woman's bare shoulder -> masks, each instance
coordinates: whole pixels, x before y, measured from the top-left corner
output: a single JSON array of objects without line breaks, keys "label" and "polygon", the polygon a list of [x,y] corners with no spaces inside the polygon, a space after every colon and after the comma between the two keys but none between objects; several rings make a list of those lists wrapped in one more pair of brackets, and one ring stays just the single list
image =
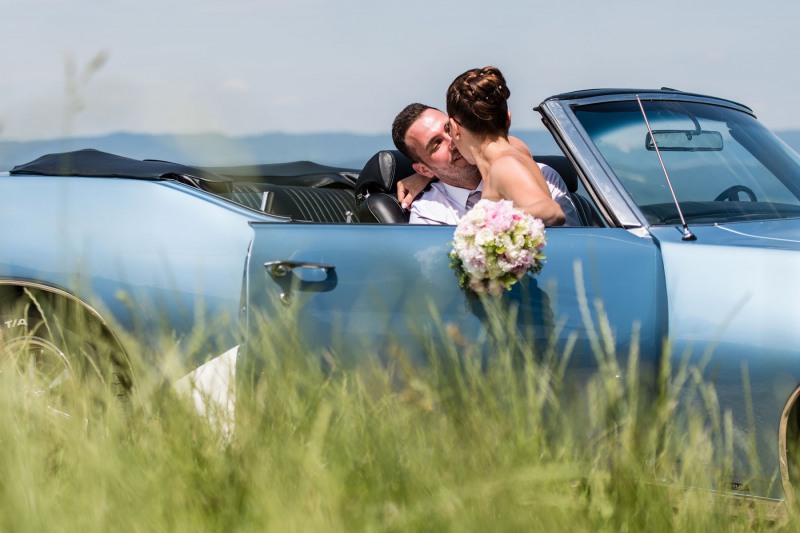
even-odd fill
[{"label": "woman's bare shoulder", "polygon": [[528,157],[532,158],[532,153],[528,147],[523,141],[518,138],[509,135],[508,140],[510,145],[519,151],[524,155]]},{"label": "woman's bare shoulder", "polygon": [[529,163],[533,162],[517,149],[511,149],[498,156],[493,162],[489,170],[494,175],[505,175],[509,174],[514,175],[519,175],[520,173],[531,172]]},{"label": "woman's bare shoulder", "polygon": [[513,149],[495,159],[489,170],[490,181],[499,194],[510,199],[527,198],[538,198],[549,197],[549,192],[546,188],[546,184],[539,184],[535,172],[539,170],[534,161],[517,150]]}]

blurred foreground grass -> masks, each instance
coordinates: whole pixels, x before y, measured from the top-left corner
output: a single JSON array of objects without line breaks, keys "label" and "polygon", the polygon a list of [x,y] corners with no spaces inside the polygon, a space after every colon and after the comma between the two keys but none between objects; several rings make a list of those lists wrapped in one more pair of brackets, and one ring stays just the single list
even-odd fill
[{"label": "blurred foreground grass", "polygon": [[599,372],[577,385],[564,380],[564,354],[551,353],[534,359],[529,342],[507,331],[502,320],[493,320],[495,346],[477,347],[461,344],[457,331],[447,330],[451,342],[431,354],[428,366],[410,365],[399,348],[381,359],[366,360],[356,368],[341,368],[331,354],[305,354],[287,326],[266,321],[262,341],[249,352],[258,356],[259,376],[244,376],[240,382],[234,436],[226,438],[162,377],[175,371],[135,364],[137,390],[129,404],[119,407],[112,388],[82,387],[74,401],[85,403],[93,418],[60,416],[35,394],[20,394],[19,376],[12,372],[0,373],[0,531],[643,531],[792,530],[797,524],[792,515],[776,523],[760,509],[701,490],[683,490],[675,486],[724,486],[730,466],[730,454],[712,460],[711,449],[729,449],[732,429],[726,415],[678,417],[675,397],[668,392],[693,388],[706,415],[714,407],[714,391],[693,377],[691,369],[662,368],[656,394],[644,394],[637,380],[638,353],[598,355]]}]

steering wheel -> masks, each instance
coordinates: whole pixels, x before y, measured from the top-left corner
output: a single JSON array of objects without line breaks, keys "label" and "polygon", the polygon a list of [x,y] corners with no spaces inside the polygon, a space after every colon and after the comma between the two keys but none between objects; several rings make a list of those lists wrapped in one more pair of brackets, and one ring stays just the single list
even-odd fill
[{"label": "steering wheel", "polygon": [[740,201],[739,197],[739,193],[745,193],[751,202],[757,202],[756,196],[752,189],[743,185],[735,185],[726,189],[717,196],[713,201]]}]

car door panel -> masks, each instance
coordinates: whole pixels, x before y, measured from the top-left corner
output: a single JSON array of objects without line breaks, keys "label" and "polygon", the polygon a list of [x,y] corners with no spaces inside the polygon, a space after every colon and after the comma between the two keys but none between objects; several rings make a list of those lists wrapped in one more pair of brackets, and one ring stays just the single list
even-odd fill
[{"label": "car door panel", "polygon": [[[432,342],[445,342],[455,335],[459,342],[488,347],[489,324],[485,306],[477,297],[460,288],[447,256],[454,228],[448,226],[273,224],[256,223],[248,271],[249,327],[253,333],[264,323],[288,316],[295,317],[299,335],[309,350],[332,350],[339,359],[356,360],[369,353],[385,357],[392,349],[401,349],[414,360],[423,359]],[[575,343],[570,365],[587,369],[595,366],[595,349],[602,316],[608,321],[616,353],[626,355],[633,341],[652,362],[658,357],[663,336],[666,332],[663,270],[658,249],[649,238],[641,238],[624,230],[605,228],[548,228],[547,263],[537,278],[527,277],[499,298],[502,314],[516,309],[517,333],[531,335],[537,347],[546,347],[555,333],[555,349],[563,350],[571,336]],[[276,275],[276,265],[296,265],[281,275]]]}]

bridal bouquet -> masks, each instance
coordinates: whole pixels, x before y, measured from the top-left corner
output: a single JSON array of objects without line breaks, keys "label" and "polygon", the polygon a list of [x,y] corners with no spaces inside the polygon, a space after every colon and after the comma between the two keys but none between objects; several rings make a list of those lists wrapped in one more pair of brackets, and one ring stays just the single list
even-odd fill
[{"label": "bridal bouquet", "polygon": [[451,264],[458,276],[460,285],[477,293],[486,293],[497,295],[508,289],[528,272],[535,274],[541,271],[545,260],[542,250],[546,243],[544,225],[542,221],[515,208],[512,202],[504,200],[499,201],[481,200],[460,221],[456,228],[450,254]]}]

